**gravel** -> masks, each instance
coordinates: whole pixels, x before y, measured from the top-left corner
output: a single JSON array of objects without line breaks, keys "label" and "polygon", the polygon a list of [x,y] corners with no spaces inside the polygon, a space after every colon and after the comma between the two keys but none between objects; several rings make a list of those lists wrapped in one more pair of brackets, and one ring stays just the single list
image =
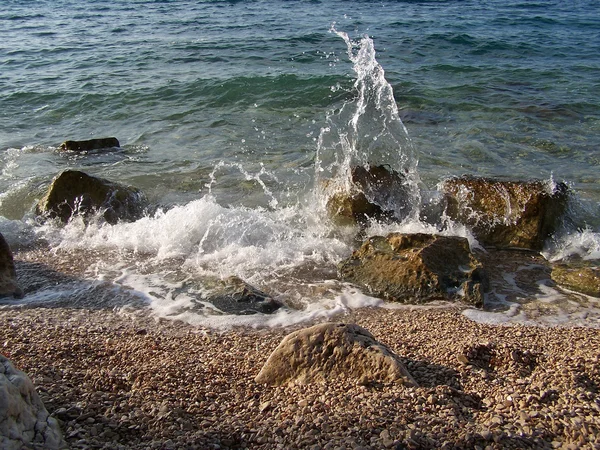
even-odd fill
[{"label": "gravel", "polygon": [[0,309],[0,351],[31,377],[48,411],[59,421],[66,440],[73,449],[301,449],[536,448],[600,448],[600,330],[581,328],[552,328],[484,325],[472,322],[460,314],[460,308],[399,310],[372,308],[358,310],[335,320],[361,325],[400,356],[420,387],[406,387],[394,383],[365,384],[342,381],[321,384],[268,387],[255,383],[254,378],[283,337],[299,327],[264,329],[237,328],[222,332],[149,317],[141,312],[56,308]]}]

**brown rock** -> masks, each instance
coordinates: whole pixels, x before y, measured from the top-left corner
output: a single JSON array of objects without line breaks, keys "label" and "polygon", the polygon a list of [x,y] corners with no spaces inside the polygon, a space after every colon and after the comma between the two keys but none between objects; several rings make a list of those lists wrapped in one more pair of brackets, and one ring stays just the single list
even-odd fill
[{"label": "brown rock", "polygon": [[22,298],[24,294],[17,281],[17,277],[12,253],[10,248],[3,235],[0,233],[0,297],[12,296],[16,298]]},{"label": "brown rock", "polygon": [[340,264],[339,269],[341,278],[361,286],[367,293],[393,301],[408,303],[423,303],[438,299],[451,300],[462,299],[476,306],[483,306],[483,293],[487,280],[481,265],[470,251],[468,241],[464,238],[422,234],[411,234],[391,233],[387,237],[375,236],[370,238],[349,258]]},{"label": "brown rock", "polygon": [[385,346],[377,341],[368,331],[361,327],[353,324],[326,323],[296,331],[286,336],[270,356],[254,381],[271,385],[281,385],[293,382],[304,384],[332,380],[337,378],[354,379],[362,383],[371,382],[401,382],[409,386],[416,386],[417,384],[396,355]]},{"label": "brown rock", "polygon": [[352,168],[350,189],[337,191],[332,194],[327,203],[327,209],[331,217],[339,224],[364,224],[370,219],[382,220],[401,219],[407,215],[409,204],[409,191],[404,177],[397,172],[383,166],[373,166],[366,168],[362,166]]},{"label": "brown rock", "polygon": [[231,276],[224,280],[220,280],[207,298],[205,299],[224,312],[245,315],[259,313],[271,314],[280,308],[283,305],[266,293],[240,279],[239,277]]},{"label": "brown rock", "polygon": [[557,264],[553,266],[551,276],[556,283],[571,290],[595,297],[600,297],[600,261],[580,261]]},{"label": "brown rock", "polygon": [[442,183],[441,189],[445,194],[448,216],[452,219],[471,227],[475,235],[482,245],[503,248],[522,248],[536,250],[542,249],[545,239],[553,233],[557,224],[565,209],[568,196],[568,188],[563,182],[552,186],[547,181],[534,181],[526,182],[498,180],[465,176],[447,180]]},{"label": "brown rock", "polygon": [[145,196],[137,189],[92,176],[80,171],[70,170],[65,170],[54,179],[46,194],[39,202],[36,209],[36,214],[58,219],[65,223],[76,213],[87,215],[104,209],[103,216],[107,222],[113,224],[120,220],[132,221],[141,218],[145,204]]},{"label": "brown rock", "polygon": [[99,138],[88,140],[82,140],[78,141],[72,140],[68,140],[64,142],[59,146],[60,150],[69,151],[82,152],[101,149],[110,148],[119,148],[120,144],[117,138],[113,137],[106,138]]}]

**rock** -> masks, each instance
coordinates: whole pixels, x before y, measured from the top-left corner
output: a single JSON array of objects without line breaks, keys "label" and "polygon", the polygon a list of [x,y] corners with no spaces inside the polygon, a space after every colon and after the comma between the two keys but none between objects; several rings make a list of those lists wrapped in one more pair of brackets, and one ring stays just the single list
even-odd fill
[{"label": "rock", "polygon": [[107,138],[100,138],[88,140],[74,141],[76,140],[68,140],[64,142],[59,146],[60,150],[69,151],[82,152],[101,149],[110,148],[119,148],[120,144],[117,138],[113,137],[109,137]]},{"label": "rock", "polygon": [[103,217],[109,223],[114,224],[120,220],[131,221],[137,220],[142,216],[146,201],[145,196],[137,189],[92,176],[80,171],[70,170],[65,170],[54,179],[46,194],[39,202],[36,209],[37,214],[52,218],[59,218],[63,223],[67,223],[72,216],[77,213],[86,215],[103,210]]},{"label": "rock", "polygon": [[351,169],[351,178],[350,189],[341,190],[333,193],[327,203],[327,209],[331,217],[339,224],[365,224],[369,219],[384,220],[400,220],[406,216],[410,207],[409,192],[405,177],[395,171],[384,166],[373,166],[366,168],[362,166],[357,166]]},{"label": "rock", "polygon": [[18,285],[16,272],[12,253],[10,248],[3,235],[0,233],[0,297],[12,296],[16,298],[22,298],[24,295],[23,291],[19,285]]},{"label": "rock", "polygon": [[16,369],[8,359],[0,354],[0,448],[5,450],[29,448],[60,449],[67,448],[56,420],[49,415],[38,395],[29,377],[24,373]]},{"label": "rock", "polygon": [[256,382],[272,385],[282,385],[292,382],[303,384],[339,379],[354,379],[362,383],[375,382],[401,382],[409,386],[418,386],[397,356],[384,345],[380,343],[365,329],[355,324],[325,323],[296,331],[286,336],[270,356],[255,379]]},{"label": "rock", "polygon": [[330,216],[336,224],[343,225],[366,224],[371,219],[381,219],[385,215],[379,206],[368,201],[364,193],[360,192],[346,193],[339,192],[332,195],[327,203],[327,210]]},{"label": "rock", "polygon": [[471,227],[474,234],[482,245],[503,248],[521,248],[541,251],[545,241],[553,232],[566,207],[568,196],[568,187],[563,183],[553,184],[546,181],[532,181],[528,182],[512,181],[502,181],[493,179],[466,176],[446,180],[441,185],[441,189],[445,195],[447,215],[452,219]]},{"label": "rock", "polygon": [[596,260],[594,261],[574,261],[561,263],[554,265],[552,269],[551,278],[559,285],[571,290],[595,297],[600,297],[600,261]]},{"label": "rock", "polygon": [[250,285],[238,277],[233,276],[218,282],[217,286],[205,300],[209,302],[224,312],[245,315],[249,314],[262,313],[269,314],[274,312],[282,306],[282,304],[267,294]]},{"label": "rock", "polygon": [[437,299],[450,300],[461,299],[480,308],[483,304],[483,293],[487,285],[487,278],[481,265],[470,251],[468,242],[466,238],[421,234],[390,233],[387,237],[375,236],[370,238],[349,258],[339,265],[340,278],[360,286],[368,293],[392,301],[407,303],[423,303]]}]

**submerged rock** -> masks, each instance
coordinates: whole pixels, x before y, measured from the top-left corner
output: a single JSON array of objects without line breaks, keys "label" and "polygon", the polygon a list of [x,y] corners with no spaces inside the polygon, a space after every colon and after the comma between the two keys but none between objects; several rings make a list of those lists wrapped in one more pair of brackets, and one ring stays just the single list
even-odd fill
[{"label": "submerged rock", "polygon": [[367,293],[392,301],[407,303],[423,303],[435,300],[461,300],[478,307],[483,306],[484,292],[487,286],[487,278],[481,265],[470,251],[468,242],[466,238],[423,234],[413,234],[391,233],[387,237],[375,236],[370,238],[349,258],[339,265],[340,278],[362,287]]},{"label": "submerged rock", "polygon": [[389,348],[378,342],[366,329],[354,324],[325,323],[296,331],[286,336],[270,356],[255,379],[256,382],[272,385],[282,385],[292,382],[304,384],[339,379],[337,378],[354,379],[362,383],[377,382],[401,382],[409,386],[418,386],[397,356]]},{"label": "submerged rock", "polygon": [[22,289],[18,284],[13,255],[11,250],[3,235],[0,233],[0,297],[12,296],[16,298],[21,298],[25,295]]},{"label": "submerged rock", "polygon": [[409,190],[407,186],[405,177],[395,171],[384,166],[373,166],[366,168],[362,166],[356,166],[351,171],[351,185],[349,191],[334,192],[327,203],[327,209],[331,217],[339,224],[364,224],[370,219],[382,220],[401,219],[406,216],[409,206]]},{"label": "submerged rock", "polygon": [[267,294],[250,285],[238,277],[232,276],[218,283],[218,285],[211,293],[206,300],[224,312],[244,315],[260,313],[269,314],[274,312],[280,308],[282,304]]},{"label": "submerged rock", "polygon": [[575,261],[557,264],[553,266],[551,276],[554,281],[559,285],[571,290],[595,297],[600,297],[600,261],[596,260],[594,261]]},{"label": "submerged rock", "polygon": [[106,138],[99,138],[87,140],[68,140],[62,143],[59,148],[60,150],[67,151],[83,152],[87,151],[103,149],[108,148],[119,148],[120,144],[117,138],[113,137]]},{"label": "submerged rock", "polygon": [[142,216],[146,202],[145,196],[135,188],[112,182],[108,180],[88,175],[84,172],[73,170],[65,170],[54,179],[46,194],[39,202],[36,209],[36,213],[50,218],[58,218],[65,223],[75,214],[89,215],[99,211],[103,211],[103,218],[112,225],[120,220],[129,221],[137,220]]},{"label": "submerged rock", "polygon": [[526,182],[498,180],[465,176],[444,181],[441,186],[446,198],[446,212],[451,219],[469,226],[482,245],[503,248],[522,248],[534,250],[541,250],[546,239],[553,233],[566,207],[568,196],[568,188],[563,182],[555,185],[545,181],[534,181]]},{"label": "submerged rock", "polygon": [[20,450],[25,448],[56,449],[67,448],[57,421],[49,415],[37,393],[33,384],[26,374],[16,369],[6,357],[0,354],[0,447],[4,450]]}]

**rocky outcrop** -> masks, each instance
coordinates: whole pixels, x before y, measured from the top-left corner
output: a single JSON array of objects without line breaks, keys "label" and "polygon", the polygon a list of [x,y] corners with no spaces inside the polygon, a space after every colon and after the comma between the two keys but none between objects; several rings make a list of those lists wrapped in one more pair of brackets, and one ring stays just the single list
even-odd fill
[{"label": "rocky outcrop", "polygon": [[49,415],[28,376],[24,373],[16,369],[8,359],[0,354],[0,447],[4,450],[20,450],[25,448],[53,449],[60,449],[67,448],[56,420]]},{"label": "rocky outcrop", "polygon": [[395,171],[384,166],[373,166],[366,168],[358,165],[351,170],[351,179],[350,188],[335,192],[331,195],[327,203],[327,209],[331,217],[339,224],[365,224],[369,219],[384,220],[402,219],[407,216],[410,205],[409,192],[405,177]]},{"label": "rocky outcrop", "polygon": [[0,297],[12,296],[16,298],[22,298],[24,294],[22,289],[18,284],[13,255],[10,248],[3,235],[0,233]]},{"label": "rocky outcrop", "polygon": [[68,140],[64,142],[60,145],[59,149],[65,151],[83,152],[102,149],[119,148],[120,144],[117,138],[113,137],[109,137],[107,138],[99,138],[87,140]]},{"label": "rocky outcrop", "polygon": [[366,293],[392,301],[407,303],[423,303],[434,300],[462,300],[475,306],[482,307],[484,298],[483,294],[487,284],[487,278],[481,265],[470,251],[468,242],[466,238],[423,234],[413,234],[391,233],[387,237],[375,236],[370,238],[349,258],[342,262],[339,266],[340,277],[363,288]]},{"label": "rocky outcrop", "polygon": [[232,276],[218,283],[216,287],[212,289],[206,300],[224,312],[243,315],[259,313],[269,314],[274,312],[282,306],[282,304],[267,294],[250,285],[238,277]]},{"label": "rocky outcrop", "polygon": [[327,323],[296,331],[286,336],[270,356],[260,372],[255,378],[255,382],[273,385],[282,385],[294,382],[302,384],[329,381],[342,378],[347,379],[355,379],[360,383],[379,382],[400,382],[410,386],[416,386],[417,384],[397,356],[384,345],[380,343],[365,329],[357,325],[351,324]]},{"label": "rocky outcrop", "polygon": [[465,176],[446,180],[440,185],[446,200],[446,212],[451,219],[464,224],[471,228],[474,234],[482,245],[503,248],[519,248],[541,250],[545,241],[554,231],[566,207],[568,196],[568,187],[563,183],[553,184],[546,181],[534,181],[526,182],[498,180]]},{"label": "rocky outcrop", "polygon": [[600,261],[596,260],[594,261],[575,261],[560,263],[553,266],[551,276],[554,281],[559,285],[571,290],[595,297],[600,297]]},{"label": "rocky outcrop", "polygon": [[36,214],[51,218],[58,218],[64,223],[68,222],[71,217],[76,214],[89,215],[103,210],[103,216],[106,221],[113,224],[121,220],[128,221],[134,221],[141,217],[146,203],[145,196],[137,189],[100,178],[94,177],[80,171],[72,170],[65,170],[54,179],[46,194],[39,202],[36,209]]}]

